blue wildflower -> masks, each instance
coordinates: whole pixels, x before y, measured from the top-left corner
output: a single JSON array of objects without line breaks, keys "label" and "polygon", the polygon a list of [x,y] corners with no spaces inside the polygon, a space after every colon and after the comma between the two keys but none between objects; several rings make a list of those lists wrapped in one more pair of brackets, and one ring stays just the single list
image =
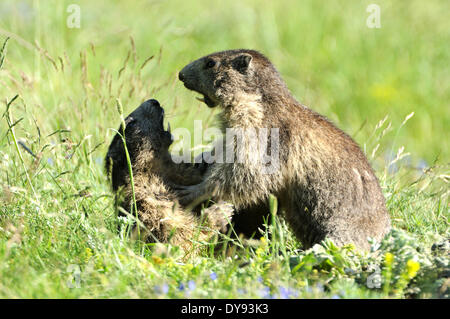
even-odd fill
[{"label": "blue wildflower", "polygon": [[211,280],[216,280],[217,278],[217,274],[214,272],[213,271],[210,275]]},{"label": "blue wildflower", "polygon": [[270,288],[266,286],[263,286],[265,287],[259,290],[259,295],[260,293],[261,298],[265,298],[265,299],[269,298],[273,298],[273,297],[270,293]]},{"label": "blue wildflower", "polygon": [[289,299],[291,294],[288,288],[280,287],[279,292],[281,300],[282,299]]},{"label": "blue wildflower", "polygon": [[239,294],[246,294],[247,293],[246,289],[238,288],[237,291]]},{"label": "blue wildflower", "polygon": [[155,293],[160,294],[167,294],[169,290],[169,286],[165,283],[161,286],[158,285],[154,286],[154,289]]},{"label": "blue wildflower", "polygon": [[165,283],[164,285],[163,283],[162,290],[161,288],[163,294],[167,294],[169,290],[169,286]]},{"label": "blue wildflower", "polygon": [[316,285],[316,289],[320,292],[323,292],[324,291],[324,287],[321,283],[317,283]]},{"label": "blue wildflower", "polygon": [[192,280],[191,279],[188,283],[188,286],[189,290],[195,290],[196,286],[195,282]]}]

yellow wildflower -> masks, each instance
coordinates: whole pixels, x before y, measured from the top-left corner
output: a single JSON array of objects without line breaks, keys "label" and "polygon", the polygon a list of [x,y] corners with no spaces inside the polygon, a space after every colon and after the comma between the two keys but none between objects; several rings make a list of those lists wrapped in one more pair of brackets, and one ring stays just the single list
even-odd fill
[{"label": "yellow wildflower", "polygon": [[418,271],[419,271],[420,267],[420,263],[412,259],[411,259],[407,261],[406,267],[407,273],[410,279],[416,276]]},{"label": "yellow wildflower", "polygon": [[91,249],[87,247],[86,249],[85,247],[85,262],[87,263],[93,255],[93,253]]},{"label": "yellow wildflower", "polygon": [[394,260],[394,255],[391,253],[387,252],[385,255],[385,262],[386,266],[391,266]]},{"label": "yellow wildflower", "polygon": [[153,262],[157,264],[162,264],[164,261],[161,257],[154,255],[152,257]]},{"label": "yellow wildflower", "polygon": [[257,248],[255,252],[257,257],[261,257],[263,255],[264,251],[265,250],[261,247],[260,247],[258,248]]},{"label": "yellow wildflower", "polygon": [[120,262],[125,263],[127,261],[127,257],[125,255],[121,254],[119,254],[118,257],[119,258]]},{"label": "yellow wildflower", "polygon": [[260,241],[263,246],[266,246],[267,245],[267,241],[266,236],[265,238],[264,236],[260,238]]}]

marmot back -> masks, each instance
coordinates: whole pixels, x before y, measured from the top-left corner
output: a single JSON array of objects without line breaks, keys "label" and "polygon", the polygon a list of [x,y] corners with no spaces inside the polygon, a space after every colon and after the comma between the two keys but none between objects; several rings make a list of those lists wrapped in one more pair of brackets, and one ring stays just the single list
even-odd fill
[{"label": "marmot back", "polygon": [[[219,119],[224,131],[228,128],[254,129],[257,133],[269,129],[277,129],[280,167],[276,172],[266,173],[262,165],[255,165],[253,154],[254,141],[248,136],[241,141],[241,153],[246,154],[243,161],[232,163],[216,163],[210,166],[202,184],[180,188],[180,202],[185,205],[199,197],[211,196],[217,200],[229,200],[238,208],[264,202],[271,193],[278,197],[280,205],[290,226],[306,248],[328,237],[340,245],[351,243],[362,249],[369,249],[368,236],[380,240],[390,230],[390,220],[379,183],[363,152],[351,138],[325,118],[295,100],[273,64],[259,52],[251,50],[230,50],[210,54],[189,64],[180,71],[179,77],[186,87],[203,95],[203,101],[210,107],[219,106],[223,109]],[[229,146],[236,148],[235,140],[225,142]],[[267,136],[265,143],[270,144],[271,139]]]}]

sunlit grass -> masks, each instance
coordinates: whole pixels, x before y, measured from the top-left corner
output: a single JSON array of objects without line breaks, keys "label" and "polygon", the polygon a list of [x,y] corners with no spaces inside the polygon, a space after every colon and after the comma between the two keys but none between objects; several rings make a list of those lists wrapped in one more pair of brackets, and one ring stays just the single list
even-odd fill
[{"label": "sunlit grass", "polygon": [[[68,0],[51,5],[41,1],[6,1],[0,3],[0,44],[9,36],[0,76],[0,254],[0,297],[85,298],[182,297],[265,298],[274,297],[345,298],[422,296],[448,296],[448,291],[440,292],[448,262],[449,219],[448,186],[450,76],[448,71],[450,30],[447,16],[449,5],[447,1],[380,2],[382,28],[367,29],[365,7],[371,2],[305,1],[246,1],[238,3],[218,1],[137,1],[132,4],[116,1],[79,1],[81,10],[81,29],[71,29],[66,26]],[[155,98],[160,101],[172,126],[193,129],[193,120],[201,119],[205,125],[214,125],[214,112],[199,103],[177,80],[177,71],[189,61],[212,51],[241,47],[259,49],[273,61],[298,99],[331,119],[359,142],[373,165],[380,180],[397,233],[393,234],[373,256],[359,256],[349,248],[337,249],[330,243],[309,252],[297,252],[299,245],[278,217],[273,219],[263,239],[244,249],[233,248],[238,257],[216,256],[207,248],[203,256],[184,260],[177,249],[137,245],[117,230],[113,199],[103,168],[103,156],[119,122],[115,101],[120,98],[126,115],[146,99]],[[367,288],[368,264],[380,265],[385,285],[377,289]],[[387,252],[396,256],[389,269],[384,259]],[[410,276],[415,262],[421,265],[416,275]],[[77,268],[80,272],[79,288],[71,288],[76,281]]]}]

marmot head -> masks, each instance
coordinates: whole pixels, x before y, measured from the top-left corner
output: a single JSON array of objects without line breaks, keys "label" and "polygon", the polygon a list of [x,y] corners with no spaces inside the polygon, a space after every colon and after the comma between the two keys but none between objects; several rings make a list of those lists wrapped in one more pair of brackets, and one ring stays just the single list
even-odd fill
[{"label": "marmot head", "polygon": [[[152,99],[143,103],[125,119],[125,132],[121,124],[109,147],[105,160],[105,167],[107,174],[111,176],[114,191],[120,186],[124,184],[128,175],[128,164],[123,141],[121,136],[125,134],[125,140],[131,163],[134,169],[138,166],[151,166],[152,162],[167,158],[169,155],[168,148],[173,141],[173,137],[170,132],[170,126],[165,130],[163,125],[164,117],[164,110],[157,100]],[[145,163],[141,161],[145,158]],[[144,167],[149,169],[151,167]]]},{"label": "marmot head", "polygon": [[275,94],[284,94],[289,93],[285,84],[278,72],[269,60],[263,55],[257,51],[244,49],[230,50],[213,53],[192,62],[183,68],[179,73],[179,78],[184,84],[186,88],[197,92],[203,95],[203,99],[199,99],[204,102],[210,107],[214,107],[218,105],[225,107],[241,104],[241,100],[252,100],[267,99],[271,97]]}]

